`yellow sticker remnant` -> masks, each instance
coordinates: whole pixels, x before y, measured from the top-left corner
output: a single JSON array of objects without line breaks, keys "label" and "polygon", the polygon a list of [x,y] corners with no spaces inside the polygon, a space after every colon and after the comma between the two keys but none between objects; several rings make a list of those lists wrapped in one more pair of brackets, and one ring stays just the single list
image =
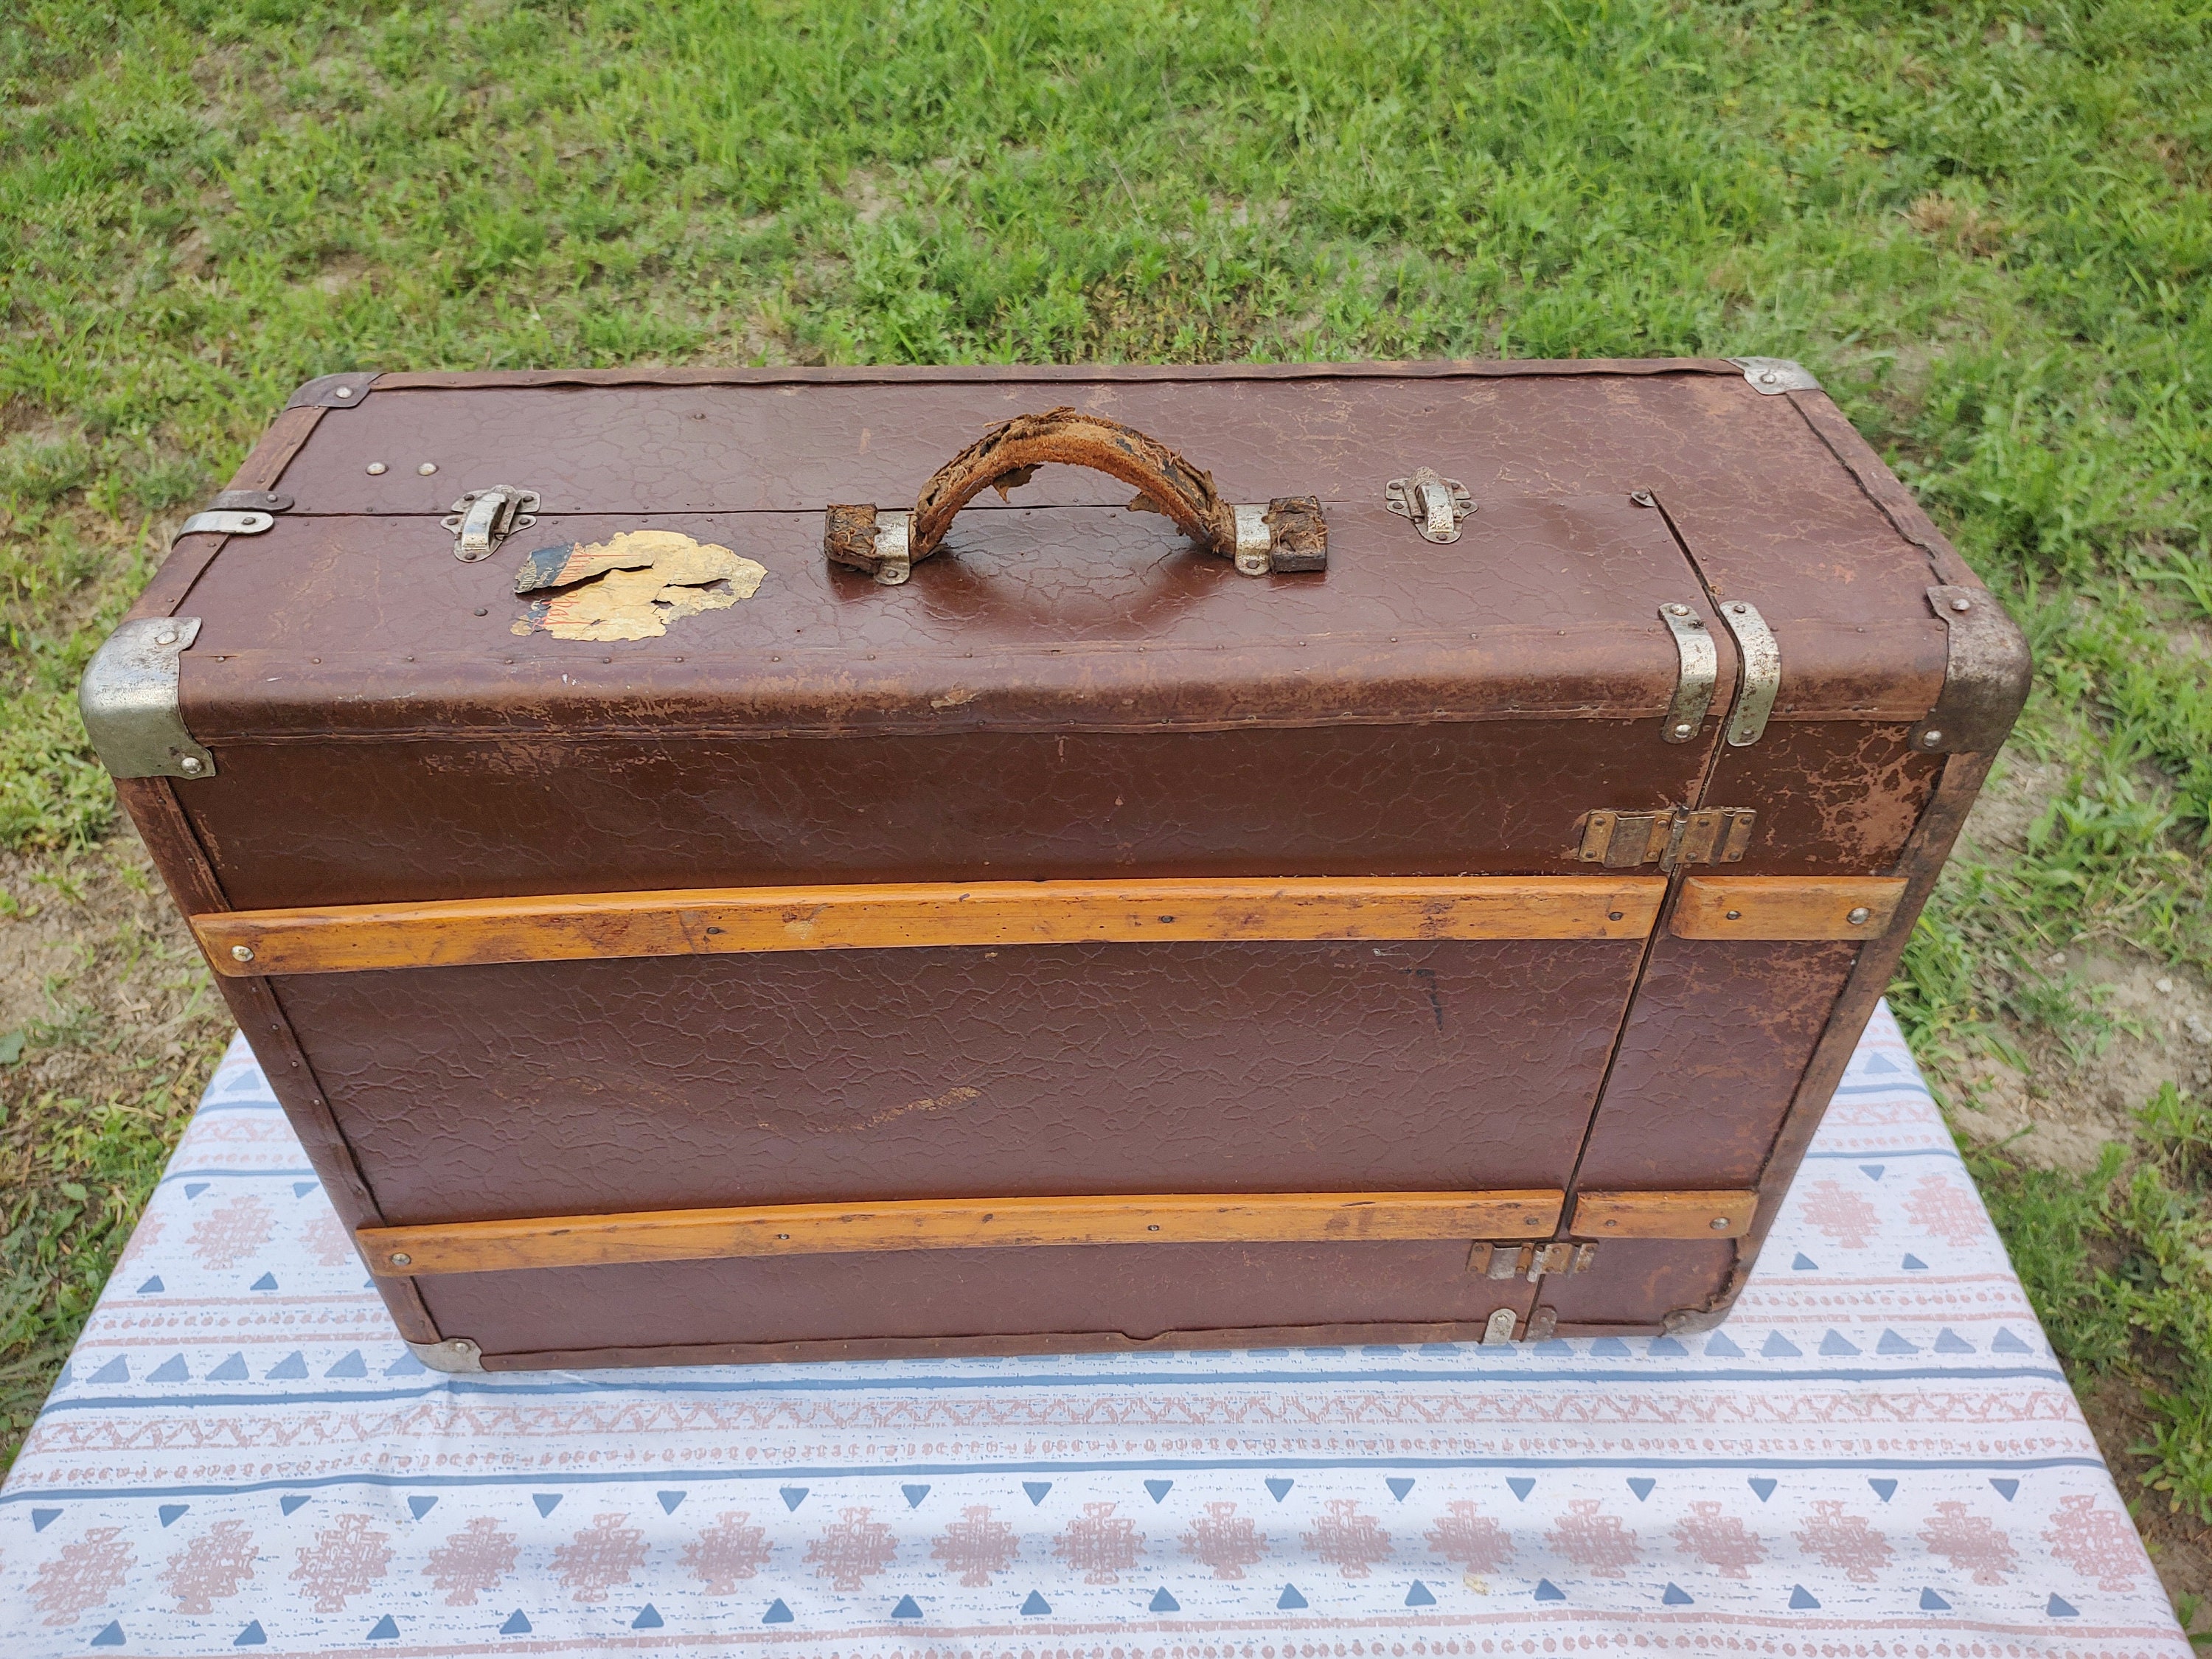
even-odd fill
[{"label": "yellow sticker remnant", "polygon": [[512,627],[518,636],[542,631],[563,639],[599,641],[629,641],[663,635],[670,623],[690,615],[726,608],[754,596],[767,573],[764,566],[724,547],[667,531],[633,531],[605,542],[544,549],[531,554],[518,580],[518,592],[562,582],[565,590],[532,603]]}]

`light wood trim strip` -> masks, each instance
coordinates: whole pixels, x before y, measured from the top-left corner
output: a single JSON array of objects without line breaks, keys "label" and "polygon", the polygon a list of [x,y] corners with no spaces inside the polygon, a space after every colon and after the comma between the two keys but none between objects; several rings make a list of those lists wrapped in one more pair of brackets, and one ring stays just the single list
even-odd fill
[{"label": "light wood trim strip", "polygon": [[639,1212],[360,1229],[356,1237],[372,1272],[384,1277],[683,1261],[904,1250],[1119,1244],[1339,1242],[1550,1237],[1564,1208],[1564,1192],[1537,1189],[1485,1192],[1419,1192],[1159,1195],[900,1200],[873,1205],[811,1204]]},{"label": "light wood trim strip", "polygon": [[1687,878],[1669,925],[1674,936],[1694,939],[1822,940],[1861,940],[1882,936],[1894,917],[1904,894],[1906,881],[1898,878],[1693,877]]},{"label": "light wood trim strip", "polygon": [[1666,883],[1658,876],[1452,878],[1287,878],[909,884],[646,891],[201,914],[191,918],[195,932],[217,971],[234,976],[564,960],[780,951],[1148,941],[1429,939],[1632,939],[1649,935]]},{"label": "light wood trim strip", "polygon": [[1757,1193],[1749,1190],[1584,1192],[1577,1194],[1570,1236],[1577,1239],[1717,1239],[1740,1237],[1747,1234],[1757,1205]]}]

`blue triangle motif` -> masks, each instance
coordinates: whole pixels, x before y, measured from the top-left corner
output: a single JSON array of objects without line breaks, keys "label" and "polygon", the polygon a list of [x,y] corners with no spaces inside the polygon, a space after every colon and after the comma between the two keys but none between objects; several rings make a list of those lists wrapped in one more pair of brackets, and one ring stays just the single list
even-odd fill
[{"label": "blue triangle motif", "polygon": [[775,1599],[766,1611],[762,1620],[763,1624],[773,1624],[791,1622],[794,1616],[781,1598]]},{"label": "blue triangle motif", "polygon": [[1881,1164],[1861,1164],[1860,1169],[1870,1179],[1878,1182],[1881,1180],[1886,1166]]},{"label": "blue triangle motif", "polygon": [[89,1646],[123,1646],[126,1639],[125,1633],[118,1621],[112,1621],[90,1640]]},{"label": "blue triangle motif", "polygon": [[439,1500],[437,1496],[416,1495],[408,1498],[407,1504],[414,1519],[419,1520],[435,1506]]},{"label": "blue triangle motif", "polygon": [[1306,1600],[1297,1590],[1294,1585],[1286,1583],[1277,1603],[1279,1610],[1295,1610],[1306,1608],[1309,1605]]},{"label": "blue triangle motif", "polygon": [[398,1639],[399,1633],[396,1621],[391,1614],[387,1613],[381,1617],[369,1631],[365,1639],[372,1641]]},{"label": "blue triangle motif", "polygon": [[[406,1376],[428,1375],[428,1369],[412,1353],[403,1350],[384,1370],[383,1375],[388,1378]],[[374,1282],[371,1281],[364,1288],[373,1289]]]},{"label": "blue triangle motif", "polygon": [[1710,1339],[1702,1351],[1706,1357],[1743,1358],[1743,1351],[1723,1333],[1716,1332]]},{"label": "blue triangle motif", "polygon": [[361,1350],[353,1350],[329,1368],[325,1374],[326,1378],[358,1379],[367,1377],[367,1366]]},{"label": "blue triangle motif", "polygon": [[2029,1346],[2005,1328],[2000,1328],[1991,1343],[1992,1352],[2027,1353],[2033,1352]]},{"label": "blue triangle motif", "polygon": [[1918,1605],[1922,1611],[1950,1611],[1951,1604],[1931,1589],[1923,1589],[1920,1596]]},{"label": "blue triangle motif", "polygon": [[1417,1579],[1413,1583],[1406,1597],[1404,1605],[1411,1607],[1432,1606],[1436,1604],[1437,1598],[1422,1582]]},{"label": "blue triangle motif", "polygon": [[1649,1357],[1680,1358],[1687,1357],[1688,1351],[1679,1340],[1668,1335],[1650,1340],[1646,1351]]},{"label": "blue triangle motif", "polygon": [[1886,1504],[1892,1500],[1899,1483],[1894,1478],[1869,1478],[1869,1484],[1880,1500]]},{"label": "blue triangle motif", "polygon": [[1869,1054],[1863,1069],[1869,1073],[1888,1074],[1900,1074],[1902,1069],[1887,1057],[1878,1053]]},{"label": "blue triangle motif", "polygon": [[264,1373],[264,1380],[295,1380],[307,1378],[308,1372],[303,1352],[296,1351]]},{"label": "blue triangle motif", "polygon": [[1022,1615],[1033,1616],[1049,1614],[1053,1609],[1038,1591],[1032,1589],[1023,1602],[1018,1611]]},{"label": "blue triangle motif", "polygon": [[1761,1349],[1762,1358],[1802,1357],[1802,1350],[1778,1331],[1771,1333]]},{"label": "blue triangle motif", "polygon": [[1158,1589],[1148,1606],[1148,1611],[1155,1613],[1170,1613],[1180,1611],[1180,1602],[1163,1586]]},{"label": "blue triangle motif", "polygon": [[201,1182],[187,1182],[185,1187],[185,1194],[188,1201],[198,1197],[201,1194],[208,1190],[211,1183]]},{"label": "blue triangle motif", "polygon": [[177,1353],[167,1360],[149,1376],[148,1382],[166,1383],[189,1380],[189,1371],[181,1355]]},{"label": "blue triangle motif", "polygon": [[1266,1479],[1265,1485],[1278,1503],[1281,1502],[1296,1484],[1291,1477],[1270,1477]]},{"label": "blue triangle motif", "polygon": [[234,1352],[219,1365],[207,1373],[204,1380],[210,1382],[237,1382],[249,1380],[250,1372],[241,1352]]},{"label": "blue triangle motif", "polygon": [[1818,1271],[1817,1264],[1800,1251],[1795,1255],[1791,1266],[1793,1271]]},{"label": "blue triangle motif", "polygon": [[779,1495],[787,1505],[787,1511],[795,1511],[808,1496],[810,1488],[800,1486],[785,1486],[779,1489]]},{"label": "blue triangle motif", "polygon": [[87,1380],[93,1383],[107,1383],[128,1382],[131,1376],[125,1357],[118,1356],[108,1362]]},{"label": "blue triangle motif", "polygon": [[63,1513],[59,1508],[43,1509],[33,1508],[31,1512],[34,1534],[40,1533]]},{"label": "blue triangle motif", "polygon": [[161,1526],[166,1528],[188,1511],[191,1505],[184,1504],[173,1504],[158,1506],[157,1514]]},{"label": "blue triangle motif", "polygon": [[548,1516],[561,1503],[564,1494],[532,1493],[532,1502],[541,1517]]},{"label": "blue triangle motif", "polygon": [[1022,1487],[1031,1501],[1033,1507],[1041,1505],[1044,1498],[1050,1492],[1053,1483],[1049,1481],[1024,1481]]},{"label": "blue triangle motif", "polygon": [[664,1620],[652,1604],[647,1603],[632,1622],[631,1629],[656,1629],[664,1627]]},{"label": "blue triangle motif", "polygon": [[1534,1481],[1533,1477],[1509,1477],[1505,1482],[1518,1500],[1525,1502],[1533,1488]]},{"label": "blue triangle motif", "polygon": [[919,1619],[922,1616],[921,1608],[910,1595],[902,1596],[892,1610],[890,1616],[894,1619]]},{"label": "blue triangle motif", "polygon": [[250,1622],[234,1640],[234,1646],[263,1645],[266,1644],[267,1638],[265,1633],[257,1620]]},{"label": "blue triangle motif", "polygon": [[1934,1345],[1935,1352],[1945,1354],[1970,1354],[1975,1352],[1972,1345],[1960,1337],[1950,1328],[1946,1327],[1941,1330]]},{"label": "blue triangle motif", "polygon": [[311,1501],[311,1494],[288,1494],[280,1498],[280,1512],[288,1516]]},{"label": "blue triangle motif", "polygon": [[1390,1477],[1386,1479],[1386,1485],[1397,1501],[1402,1502],[1415,1485],[1415,1477]]},{"label": "blue triangle motif", "polygon": [[1670,1581],[1666,1586],[1662,1598],[1663,1605],[1673,1606],[1692,1605],[1693,1599],[1676,1584]]},{"label": "blue triangle motif", "polygon": [[2051,1596],[2046,1607],[2046,1614],[2052,1617],[2069,1618],[2078,1616],[2078,1609],[2054,1593]]},{"label": "blue triangle motif", "polygon": [[2015,1479],[1992,1478],[1990,1483],[2001,1497],[2009,1503],[2014,1498],[2021,1482]]},{"label": "blue triangle motif", "polygon": [[250,1288],[255,1291],[271,1291],[280,1288],[272,1273],[264,1272],[263,1275],[252,1284]]},{"label": "blue triangle motif", "polygon": [[1751,1477],[1747,1483],[1762,1504],[1767,1502],[1778,1484],[1774,1478]]},{"label": "blue triangle motif", "polygon": [[295,1198],[301,1197],[314,1190],[319,1183],[313,1181],[293,1182],[293,1188]]},{"label": "blue triangle motif", "polygon": [[1161,1503],[1174,1486],[1174,1480],[1168,1479],[1148,1479],[1144,1483],[1145,1488],[1156,1504]]},{"label": "blue triangle motif", "polygon": [[1789,1604],[1791,1610],[1815,1610],[1820,1608],[1821,1603],[1801,1585],[1794,1585]]},{"label": "blue triangle motif", "polygon": [[1612,1358],[1629,1358],[1630,1351],[1626,1342],[1620,1338],[1608,1336],[1597,1339],[1591,1344],[1589,1352],[1591,1355]]},{"label": "blue triangle motif", "polygon": [[1403,1352],[1402,1347],[1397,1345],[1369,1344],[1363,1346],[1360,1351],[1364,1356],[1378,1357],[1396,1357]]},{"label": "blue triangle motif", "polygon": [[137,1288],[137,1293],[141,1295],[162,1293],[166,1288],[159,1274],[150,1277]]},{"label": "blue triangle motif", "polygon": [[1913,1254],[1908,1252],[1902,1259],[1901,1267],[1904,1271],[1927,1271],[1927,1264]]},{"label": "blue triangle motif", "polygon": [[927,1483],[902,1485],[902,1491],[910,1509],[916,1508],[927,1495],[932,1487]]},{"label": "blue triangle motif", "polygon": [[1566,1600],[1565,1594],[1547,1578],[1540,1578],[1534,1591],[1534,1599],[1540,1601],[1555,1601]]},{"label": "blue triangle motif", "polygon": [[1854,1357],[1862,1354],[1862,1350],[1834,1330],[1829,1329],[1824,1335],[1820,1349],[1821,1355],[1832,1357]]},{"label": "blue triangle motif", "polygon": [[689,1494],[683,1491],[660,1491],[656,1493],[656,1498],[665,1514],[672,1514]]},{"label": "blue triangle motif", "polygon": [[1632,1477],[1626,1480],[1628,1486],[1639,1501],[1646,1501],[1656,1486],[1656,1480],[1650,1477]]},{"label": "blue triangle motif", "polygon": [[1913,1355],[1920,1352],[1916,1346],[1893,1330],[1885,1329],[1877,1345],[1877,1354],[1896,1356]]},{"label": "blue triangle motif", "polygon": [[531,1633],[532,1627],[525,1613],[518,1608],[500,1627],[498,1634],[506,1635],[515,1635]]}]

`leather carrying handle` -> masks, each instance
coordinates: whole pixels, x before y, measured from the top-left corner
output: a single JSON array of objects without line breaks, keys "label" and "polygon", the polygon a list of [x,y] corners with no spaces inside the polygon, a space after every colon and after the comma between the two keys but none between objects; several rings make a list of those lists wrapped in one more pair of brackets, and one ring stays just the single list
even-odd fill
[{"label": "leather carrying handle", "polygon": [[1203,548],[1232,560],[1249,574],[1326,568],[1326,526],[1316,498],[1276,498],[1265,507],[1231,505],[1222,499],[1211,477],[1162,443],[1125,424],[1064,406],[1039,414],[1023,414],[995,426],[939,469],[925,484],[911,514],[882,514],[873,505],[834,505],[827,508],[824,547],[829,562],[866,572],[888,586],[903,581],[911,566],[938,551],[957,513],[987,488],[1006,492],[1028,482],[1040,465],[1051,463],[1077,465],[1107,473],[1138,489],[1131,508],[1161,512]]}]

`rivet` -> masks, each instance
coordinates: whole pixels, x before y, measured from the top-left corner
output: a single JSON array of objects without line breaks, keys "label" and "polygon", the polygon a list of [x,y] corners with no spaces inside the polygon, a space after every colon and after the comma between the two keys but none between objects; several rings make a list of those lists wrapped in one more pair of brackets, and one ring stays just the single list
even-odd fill
[{"label": "rivet", "polygon": [[241,963],[248,963],[253,961],[256,954],[250,947],[244,945],[232,946],[231,953],[234,959]]},{"label": "rivet", "polygon": [[165,629],[155,635],[155,641],[157,645],[167,646],[175,644],[179,636],[174,629]]},{"label": "rivet", "polygon": [[1922,739],[1923,746],[1930,749],[1936,747],[1942,740],[1942,734],[1940,731],[1931,729],[1924,733]]},{"label": "rivet", "polygon": [[1608,1229],[1618,1227],[1618,1219],[1609,1218],[1605,1220],[1602,1224]]},{"label": "rivet", "polygon": [[779,1241],[788,1242],[791,1237],[788,1233],[781,1233],[775,1236]]},{"label": "rivet", "polygon": [[1710,1224],[1710,1228],[1713,1231],[1726,1231],[1730,1224],[1726,1217],[1717,1217],[1712,1218]]},{"label": "rivet", "polygon": [[429,476],[435,473],[438,470],[435,462],[423,461],[417,468],[418,474],[422,476]]},{"label": "rivet", "polygon": [[1763,384],[1775,384],[1778,380],[1778,375],[1776,371],[1771,369],[1761,372],[1759,378]]},{"label": "rivet", "polygon": [[1686,738],[1692,734],[1694,729],[1692,726],[1687,723],[1682,723],[1676,726],[1674,729],[1676,736]]},{"label": "rivet", "polygon": [[369,476],[383,476],[388,470],[386,464],[380,460],[368,464],[366,470]]},{"label": "rivet", "polygon": [[482,617],[488,615],[487,607],[477,607],[474,611],[474,616]]},{"label": "rivet", "polygon": [[1608,920],[1617,921],[1624,919],[1624,912],[1615,910],[1608,912]]},{"label": "rivet", "polygon": [[354,389],[349,386],[341,386],[334,389],[333,395],[337,398],[342,399],[349,399],[354,394]]},{"label": "rivet", "polygon": [[1846,920],[1850,925],[1858,926],[1865,924],[1870,918],[1871,912],[1868,907],[1860,906],[1852,908],[1847,914]]},{"label": "rivet", "polygon": [[1146,1231],[1152,1232],[1158,1232],[1160,1229],[1159,1224],[1149,1224]]},{"label": "rivet", "polygon": [[189,775],[198,775],[204,769],[204,763],[196,756],[185,756],[179,761],[179,770]]},{"label": "rivet", "polygon": [[1732,921],[1740,920],[1741,916],[1741,911],[1735,909],[1730,909],[1725,913],[1727,920]]},{"label": "rivet", "polygon": [[1682,616],[1689,614],[1690,607],[1685,604],[1677,603],[1668,605],[1668,610],[1669,614],[1676,616]]},{"label": "rivet", "polygon": [[1972,610],[1972,602],[1965,598],[1954,598],[1950,603],[1950,609],[1955,612],[1965,613]]},{"label": "rivet", "polygon": [[404,1267],[411,1265],[411,1255],[405,1253],[393,1253],[389,1258],[392,1265]]},{"label": "rivet", "polygon": [[1748,607],[1746,604],[1739,602],[1732,605],[1729,608],[1735,613],[1741,614],[1747,611]]}]

